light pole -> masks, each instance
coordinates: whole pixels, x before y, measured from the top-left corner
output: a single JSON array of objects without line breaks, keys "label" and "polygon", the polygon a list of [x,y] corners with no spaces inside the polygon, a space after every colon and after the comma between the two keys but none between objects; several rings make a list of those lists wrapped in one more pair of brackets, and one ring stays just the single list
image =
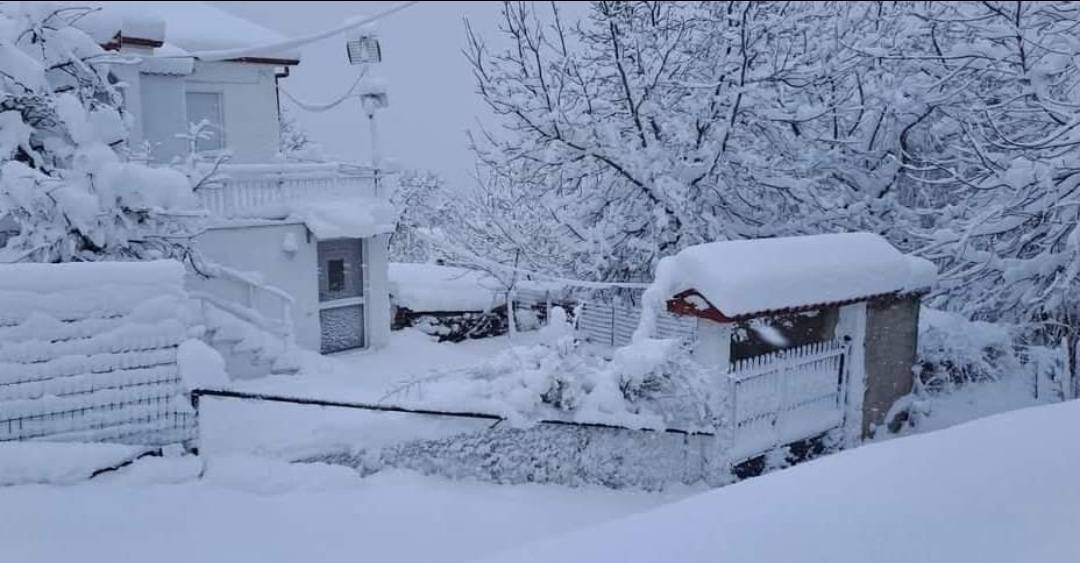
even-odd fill
[{"label": "light pole", "polygon": [[364,76],[361,81],[359,94],[362,108],[368,118],[371,148],[371,166],[375,180],[375,190],[378,195],[381,159],[375,115],[376,111],[388,107],[388,96],[385,82],[371,75],[373,66],[381,62],[382,58],[381,47],[374,24],[362,28],[348,37],[346,45],[346,51],[350,65],[359,65]]}]

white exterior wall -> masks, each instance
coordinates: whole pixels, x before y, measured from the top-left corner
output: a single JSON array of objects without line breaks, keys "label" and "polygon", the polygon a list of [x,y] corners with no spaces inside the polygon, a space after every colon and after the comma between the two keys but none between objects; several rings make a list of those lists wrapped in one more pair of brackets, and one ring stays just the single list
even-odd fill
[{"label": "white exterior wall", "polygon": [[[210,260],[236,270],[259,273],[266,284],[276,287],[290,294],[295,299],[291,310],[297,344],[303,348],[317,352],[320,348],[317,253],[316,239],[307,236],[307,227],[301,223],[282,223],[270,225],[228,227],[208,229],[195,240],[196,247]],[[296,241],[296,253],[285,252],[283,243],[289,234]],[[225,298],[234,298],[234,295],[220,295]],[[259,309],[265,314],[275,313]]]},{"label": "white exterior wall", "polygon": [[176,137],[189,131],[185,92],[208,92],[222,94],[225,144],[232,155],[230,163],[275,163],[280,149],[280,127],[274,65],[231,62],[196,62],[194,73],[186,76],[129,72],[121,77],[128,83],[127,107],[139,121],[132,134],[132,143],[135,147],[145,139],[151,143],[153,160],[165,163],[187,154],[188,142]]},{"label": "white exterior wall", "polygon": [[[236,270],[258,273],[265,284],[279,288],[295,298],[291,311],[297,344],[301,347],[316,352],[320,351],[321,335],[319,316],[318,241],[301,222],[210,228],[196,239],[195,245],[209,260]],[[365,323],[366,347],[382,347],[388,342],[390,334],[390,308],[387,281],[388,234],[365,239]],[[224,298],[243,303],[245,296],[229,285],[192,279],[190,284]],[[256,308],[265,315],[278,319],[275,300],[259,300]],[[286,252],[284,242],[289,235],[296,242],[296,252]]]},{"label": "white exterior wall", "polygon": [[184,94],[184,77],[175,75],[139,74],[138,86],[133,89],[139,92],[140,109],[136,112],[132,106],[133,115],[138,116],[139,122],[132,137],[139,140],[140,144],[144,140],[150,143],[152,160],[168,164],[173,158],[183,156],[187,151],[187,142],[175,136],[187,131],[186,114],[186,106]]},{"label": "white exterior wall", "polygon": [[365,294],[367,347],[376,348],[386,345],[390,337],[391,315],[388,288],[388,252],[389,234],[382,234],[365,240],[365,248],[367,280],[368,287],[365,288]]},{"label": "white exterior wall", "polygon": [[698,318],[697,323],[696,335],[693,345],[693,356],[696,361],[706,367],[718,367],[726,371],[730,364],[732,324],[728,323],[719,323],[708,319]]},{"label": "white exterior wall", "polygon": [[[225,145],[232,154],[231,163],[268,163],[274,161],[280,149],[280,128],[274,65],[231,62],[206,62],[196,61],[194,74],[184,78],[185,90],[191,92],[210,92],[222,94],[224,111]],[[185,104],[183,115],[187,116]]]},{"label": "white exterior wall", "polygon": [[864,301],[841,306],[835,333],[837,338],[850,337],[850,350],[845,367],[847,384],[847,395],[844,431],[844,447],[852,447],[861,443],[862,435],[863,405],[866,388],[866,355],[865,351],[866,337],[867,303]]}]

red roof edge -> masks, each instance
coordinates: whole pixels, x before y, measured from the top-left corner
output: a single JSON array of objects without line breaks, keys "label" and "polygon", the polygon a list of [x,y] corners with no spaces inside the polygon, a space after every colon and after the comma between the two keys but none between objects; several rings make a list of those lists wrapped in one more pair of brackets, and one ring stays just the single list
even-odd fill
[{"label": "red roof edge", "polygon": [[[720,323],[731,323],[763,316],[803,312],[833,306],[840,306],[865,301],[869,301],[891,296],[908,295],[925,295],[929,291],[923,290],[908,292],[892,292],[865,296],[846,300],[823,302],[794,307],[766,310],[730,316],[725,314],[713,305],[696,290],[690,289],[677,294],[666,302],[667,311],[677,315],[693,316],[710,320]],[[687,299],[694,297],[709,305],[704,309],[697,307]]]}]

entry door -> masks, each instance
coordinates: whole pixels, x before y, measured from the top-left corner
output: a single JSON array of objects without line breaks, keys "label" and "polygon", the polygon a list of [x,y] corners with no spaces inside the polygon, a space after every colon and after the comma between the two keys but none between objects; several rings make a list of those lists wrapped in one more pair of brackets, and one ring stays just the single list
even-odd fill
[{"label": "entry door", "polygon": [[364,305],[364,260],[361,239],[338,239],[318,242],[319,288],[321,338],[321,353],[329,353],[362,347],[364,343],[365,310]]}]

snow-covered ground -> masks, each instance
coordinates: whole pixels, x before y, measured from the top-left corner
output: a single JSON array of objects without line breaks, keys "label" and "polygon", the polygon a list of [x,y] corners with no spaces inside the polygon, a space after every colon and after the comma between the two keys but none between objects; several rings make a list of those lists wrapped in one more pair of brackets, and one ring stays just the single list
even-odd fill
[{"label": "snow-covered ground", "polygon": [[[445,371],[474,367],[517,345],[529,344],[541,337],[537,332],[519,333],[512,342],[508,337],[469,340],[459,343],[441,343],[415,329],[393,332],[387,347],[322,357],[313,354],[306,357],[301,372],[296,375],[273,376],[251,381],[233,383],[232,388],[243,391],[297,397],[368,403],[401,403],[423,399],[424,379]],[[392,443],[398,430],[417,438],[416,418],[406,421],[391,414],[375,415],[350,409],[320,407],[206,397],[200,404],[201,428],[201,447],[210,453],[241,452],[289,458],[356,445],[360,436],[368,446],[375,440]]]},{"label": "snow-covered ground", "polygon": [[869,445],[717,490],[671,489],[664,494],[534,485],[503,486],[428,477],[392,470],[364,478],[345,468],[318,464],[290,464],[243,456],[143,458],[132,465],[79,484],[0,486],[0,548],[5,562],[38,563],[78,560],[82,563],[171,562],[417,561],[582,562],[829,562],[1058,563],[1075,562],[1075,536],[1080,527],[1080,488],[1073,486],[1080,453],[1074,434],[1080,422],[1080,401],[1006,413],[937,432]]},{"label": "snow-covered ground", "polygon": [[1080,529],[1080,487],[1075,486],[1080,459],[1080,446],[1075,435],[1080,423],[1080,402],[1074,401],[994,416],[938,432],[858,448],[699,495],[665,507],[491,557],[485,561],[505,563],[593,563],[597,561],[707,563],[796,563],[800,562],[953,563],[1071,563],[1078,560],[1077,534]]},{"label": "snow-covered ground", "polygon": [[442,371],[466,368],[476,365],[516,345],[524,345],[537,342],[538,332],[520,332],[512,342],[508,337],[502,337],[468,340],[458,343],[440,343],[415,328],[392,332],[387,346],[377,349],[347,352],[331,356],[307,355],[299,375],[274,376],[233,384],[234,388],[255,392],[299,394],[305,396],[360,401],[380,401],[393,391],[406,384]]},{"label": "snow-covered ground", "polygon": [[384,472],[364,479],[346,468],[322,465],[292,465],[260,459],[233,457],[210,458],[202,480],[195,479],[203,467],[196,459],[186,458],[146,458],[123,470],[78,485],[0,487],[0,560],[15,563],[57,563],[76,560],[81,563],[178,563],[303,562],[451,562],[471,560],[525,543],[651,508],[690,493],[686,490],[661,494],[533,485],[507,486],[425,477],[405,472]]},{"label": "snow-covered ground", "polygon": [[[52,471],[39,480],[27,463],[8,465],[16,486],[0,487],[0,509],[0,560],[30,563],[65,561],[75,552],[81,562],[169,561],[387,561],[466,561],[486,557],[493,561],[713,561],[723,553],[724,561],[890,561],[891,555],[921,561],[1067,561],[1059,540],[1068,531],[1080,530],[1080,495],[1068,484],[1080,462],[1080,451],[1070,434],[1080,421],[1080,403],[1024,410],[932,433],[870,445],[716,491],[671,486],[662,493],[537,485],[499,485],[389,470],[365,477],[345,467],[280,461],[358,443],[394,442],[400,430],[412,437],[457,431],[442,419],[425,426],[391,413],[375,414],[345,409],[204,398],[200,426],[203,457],[146,458],[88,481],[88,467]],[[445,369],[465,369],[482,363],[512,346],[507,338],[441,344],[416,330],[395,332],[388,348],[309,360],[300,375],[275,377],[238,384],[244,390],[307,397],[374,402],[387,398],[406,399],[422,390],[400,386]],[[1026,383],[1020,377],[976,385],[933,399],[917,431],[937,430],[996,412],[1028,406]],[[534,343],[542,334],[519,334],[514,344]],[[115,465],[114,452],[100,451],[103,465]],[[79,459],[94,460],[100,456],[76,453]]]}]

